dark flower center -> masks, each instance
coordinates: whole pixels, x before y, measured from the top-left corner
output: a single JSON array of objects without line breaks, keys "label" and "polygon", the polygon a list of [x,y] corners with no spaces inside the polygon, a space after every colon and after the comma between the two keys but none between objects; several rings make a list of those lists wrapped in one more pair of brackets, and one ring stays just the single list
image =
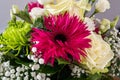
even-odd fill
[{"label": "dark flower center", "polygon": [[67,40],[65,35],[61,34],[57,34],[55,37],[55,40],[58,40],[64,42]]}]

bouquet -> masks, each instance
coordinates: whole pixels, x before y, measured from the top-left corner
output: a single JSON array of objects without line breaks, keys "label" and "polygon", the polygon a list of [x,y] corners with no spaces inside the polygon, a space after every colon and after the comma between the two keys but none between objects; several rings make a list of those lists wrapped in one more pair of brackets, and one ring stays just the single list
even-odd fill
[{"label": "bouquet", "polygon": [[52,0],[39,0],[35,2],[29,2],[22,11],[18,8],[15,4],[10,11],[11,19],[8,23],[8,25],[4,32],[0,34],[0,80],[116,80],[120,80],[120,33],[115,27],[120,17],[116,17],[111,21],[105,18],[99,19],[94,15],[105,12],[106,10],[110,8],[110,4],[108,0]]}]

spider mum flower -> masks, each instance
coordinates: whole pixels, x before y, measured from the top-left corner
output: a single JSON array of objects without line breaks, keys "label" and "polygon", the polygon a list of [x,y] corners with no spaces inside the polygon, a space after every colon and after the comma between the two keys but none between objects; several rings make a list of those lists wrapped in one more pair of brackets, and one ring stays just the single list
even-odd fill
[{"label": "spider mum flower", "polygon": [[89,42],[92,41],[86,37],[89,35],[90,35],[90,31],[87,30],[87,26],[81,21],[76,17],[78,16],[71,16],[67,13],[64,14],[60,14],[56,16],[52,16],[46,17],[44,19],[44,23],[46,27],[47,30],[46,31],[41,29],[33,28],[33,31],[31,40],[34,44],[33,43],[32,47],[37,49],[38,50],[34,53],[36,56],[40,56],[45,60],[45,64],[48,63],[54,64],[54,60],[58,58],[61,58],[68,61],[75,61],[79,62],[81,61],[80,56],[86,56],[85,49],[85,48],[89,48],[90,46]]}]

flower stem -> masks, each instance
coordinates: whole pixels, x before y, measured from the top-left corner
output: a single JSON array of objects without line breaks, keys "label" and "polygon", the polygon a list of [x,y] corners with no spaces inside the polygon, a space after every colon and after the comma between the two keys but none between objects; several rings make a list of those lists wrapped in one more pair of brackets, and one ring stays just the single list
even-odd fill
[{"label": "flower stem", "polygon": [[90,18],[94,16],[94,15],[98,13],[98,11],[96,10],[91,14]]}]

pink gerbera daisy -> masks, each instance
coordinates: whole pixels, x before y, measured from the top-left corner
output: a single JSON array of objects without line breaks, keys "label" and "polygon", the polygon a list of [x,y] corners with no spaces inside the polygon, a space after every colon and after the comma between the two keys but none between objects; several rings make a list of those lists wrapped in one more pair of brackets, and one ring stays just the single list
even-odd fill
[{"label": "pink gerbera daisy", "polygon": [[52,16],[46,17],[44,19],[44,24],[46,28],[46,30],[39,29],[35,28],[31,29],[33,30],[32,37],[32,39],[31,39],[34,44],[31,46],[37,49],[36,50],[34,54],[37,56],[41,56],[45,61],[45,63],[49,63],[54,64],[54,60],[58,58],[61,58],[68,61],[74,60],[75,61],[80,62],[80,55],[84,57],[86,56],[85,49],[85,48],[89,48],[90,46],[89,42],[91,41],[90,39],[86,38],[91,33],[87,30],[87,26],[81,21],[79,19],[77,16],[71,16],[67,13],[63,14],[60,14],[56,16]]}]

